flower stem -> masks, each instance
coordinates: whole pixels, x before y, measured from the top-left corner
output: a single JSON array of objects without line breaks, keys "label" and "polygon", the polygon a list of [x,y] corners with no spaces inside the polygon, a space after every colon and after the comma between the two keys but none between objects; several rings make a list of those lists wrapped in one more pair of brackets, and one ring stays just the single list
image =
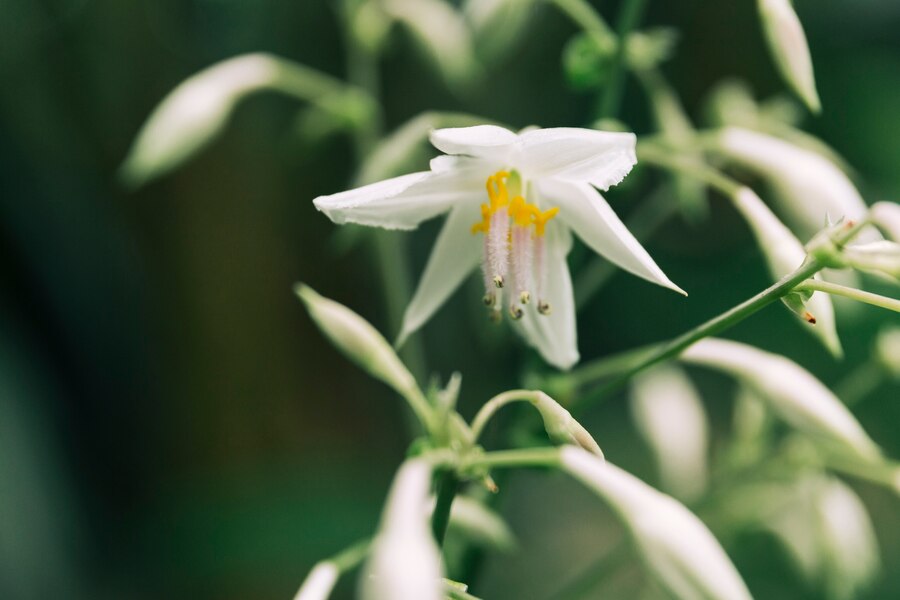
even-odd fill
[{"label": "flower stem", "polygon": [[820,291],[828,294],[842,296],[854,300],[883,308],[897,312],[900,312],[900,300],[841,285],[813,279],[809,279],[798,286],[798,290]]},{"label": "flower stem", "polygon": [[[573,405],[572,410],[582,410],[607,398],[610,393],[620,388],[635,375],[651,366],[676,356],[682,351],[694,343],[706,337],[718,334],[738,323],[789,293],[824,267],[815,259],[809,257],[800,267],[760,293],[687,332],[669,341],[638,352],[635,363],[629,363],[620,356],[609,357],[573,372],[574,377],[579,378],[578,373],[587,369],[595,372],[600,370],[603,363],[614,361],[626,365],[613,380],[588,395],[580,397]],[[835,244],[840,247],[849,241],[866,225],[865,221],[843,230],[834,240]]]},{"label": "flower stem", "polygon": [[502,407],[510,403],[518,401],[531,401],[541,392],[518,389],[504,392],[495,396],[482,406],[473,420],[471,429],[474,442],[479,438],[490,418]]},{"label": "flower stem", "polygon": [[615,41],[615,34],[611,28],[597,11],[585,0],[549,0],[554,5],[585,32],[592,36],[600,46],[604,47]]},{"label": "flower stem", "polygon": [[363,539],[330,558],[328,561],[334,564],[340,573],[345,573],[353,569],[365,558],[368,553],[371,543],[371,539]]},{"label": "flower stem", "polygon": [[531,449],[495,451],[484,454],[468,460],[462,465],[461,470],[471,470],[501,468],[536,467],[556,467],[560,465],[560,450],[556,448],[529,448]]},{"label": "flower stem", "polygon": [[624,91],[626,68],[627,37],[638,24],[643,14],[646,4],[646,0],[625,0],[620,10],[616,31],[618,38],[617,51],[609,81],[600,100],[598,109],[597,118],[613,118],[618,115]]},{"label": "flower stem", "polygon": [[679,158],[678,154],[670,152],[652,142],[642,142],[637,145],[637,153],[639,161],[671,171],[683,173],[701,181],[729,197],[734,196],[742,186],[735,181],[712,168],[696,162]]},{"label": "flower stem", "polygon": [[437,494],[436,503],[432,519],[432,531],[435,539],[438,545],[442,546],[449,523],[452,504],[461,482],[453,470],[447,470],[440,477],[437,487]]}]

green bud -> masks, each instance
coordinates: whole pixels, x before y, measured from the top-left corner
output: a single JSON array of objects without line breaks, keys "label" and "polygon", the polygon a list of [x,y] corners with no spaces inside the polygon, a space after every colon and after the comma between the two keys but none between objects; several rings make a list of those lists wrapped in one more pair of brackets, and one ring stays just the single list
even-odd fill
[{"label": "green bud", "polygon": [[295,292],[305,304],[313,320],[338,349],[372,376],[386,383],[402,395],[406,395],[418,388],[415,380],[383,336],[363,318],[343,305],[320,295],[311,288],[303,284],[298,284],[295,288]]},{"label": "green bud", "polygon": [[603,453],[599,446],[593,438],[581,424],[573,418],[571,414],[557,402],[542,392],[538,392],[531,402],[540,413],[544,423],[545,430],[552,441],[561,444],[570,444],[578,446],[597,456],[603,458]]},{"label": "green bud", "polygon": [[783,78],[797,95],[803,100],[811,111],[818,113],[821,109],[820,101],[817,93],[811,58],[804,30],[789,0],[758,0],[758,9],[770,51]]},{"label": "green bud", "polygon": [[581,33],[572,37],[567,43],[563,51],[562,59],[564,72],[567,80],[571,87],[577,90],[588,90],[595,89],[603,84],[609,78],[615,55],[615,42],[601,44],[596,37],[586,33]]},{"label": "green bud", "polygon": [[893,326],[884,329],[880,332],[876,340],[875,355],[877,360],[890,375],[896,380],[900,380],[900,327]]}]

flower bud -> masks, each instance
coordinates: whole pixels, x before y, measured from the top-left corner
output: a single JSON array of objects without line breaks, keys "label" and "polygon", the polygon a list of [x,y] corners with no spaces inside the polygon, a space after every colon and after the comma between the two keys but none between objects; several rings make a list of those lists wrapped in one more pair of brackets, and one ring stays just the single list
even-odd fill
[{"label": "flower bud", "polygon": [[500,515],[472,497],[461,495],[456,497],[452,505],[450,516],[450,527],[462,534],[470,542],[493,550],[508,551],[516,547],[516,540],[514,535],[507,524]]},{"label": "flower bud", "polygon": [[869,463],[881,463],[881,452],[845,405],[826,387],[810,373],[789,359],[741,343],[708,337],[688,348],[681,356],[683,361],[720,370],[735,377],[768,402],[774,413],[793,426],[822,441],[842,450],[850,456],[862,459]]},{"label": "flower bud", "polygon": [[635,378],[632,386],[631,411],[639,432],[647,442],[653,452],[659,469],[662,488],[677,497],[687,500],[695,499],[700,496],[706,487],[707,477],[708,426],[705,409],[695,388],[681,370],[675,367],[664,366],[656,368]]},{"label": "flower bud", "polygon": [[872,219],[878,227],[882,229],[893,241],[900,242],[900,204],[882,201],[876,203],[871,207],[870,212]]},{"label": "flower bud", "polygon": [[441,600],[443,596],[442,569],[440,552],[430,532],[427,515],[427,508],[432,472],[430,465],[423,459],[413,459],[403,464],[394,479],[382,518],[380,529],[372,545],[370,556],[363,569],[360,584],[360,597],[364,600]]},{"label": "flower bud", "polygon": [[[766,260],[772,279],[777,280],[801,266],[807,254],[801,243],[750,188],[743,187],[734,195],[733,200],[735,206],[748,223]],[[834,356],[842,356],[841,344],[837,333],[833,306],[828,295],[820,292],[811,293],[792,293],[782,298],[785,305],[807,323],[815,326],[803,328],[817,337]]]},{"label": "flower bud", "polygon": [[460,13],[444,0],[385,0],[383,4],[385,11],[392,17],[405,26],[438,68],[441,74],[451,85],[465,85],[480,76],[481,72],[480,66],[476,61],[470,33]]},{"label": "flower bud", "polygon": [[816,113],[820,112],[821,106],[816,88],[812,62],[804,30],[789,0],[758,0],[758,8],[761,20],[770,51],[783,78],[793,90],[804,102],[810,110]]},{"label": "flower bud", "polygon": [[578,448],[566,447],[561,452],[562,468],[606,501],[625,524],[650,574],[675,598],[719,598],[733,600],[749,599],[750,595],[742,579],[716,539],[699,519],[679,502],[659,492],[628,473]]},{"label": "flower bud", "polygon": [[339,571],[336,565],[329,561],[324,561],[317,564],[310,573],[295,596],[293,600],[326,600],[329,596],[338,578]]},{"label": "flower bud", "polygon": [[554,400],[542,392],[538,392],[531,402],[540,413],[544,423],[545,430],[552,441],[561,444],[570,444],[578,446],[603,459],[603,452],[597,443],[585,428],[564,408]]},{"label": "flower bud", "polygon": [[[822,155],[766,134],[735,127],[726,127],[715,137],[715,148],[727,158],[749,169],[766,179],[775,192],[773,198],[793,230],[798,232],[798,237],[805,239],[819,231],[829,221],[836,222],[842,219],[861,221],[868,213],[867,206],[853,184],[837,165]],[[866,231],[860,234],[874,240]]]},{"label": "flower bud", "polygon": [[342,353],[374,377],[386,383],[404,396],[418,388],[415,380],[383,336],[363,318],[343,305],[322,296],[304,284],[298,284],[295,288],[295,292],[305,304],[313,320]]},{"label": "flower bud", "polygon": [[878,361],[894,379],[900,380],[900,327],[891,326],[880,331],[876,339],[876,345],[875,356]]},{"label": "flower bud", "polygon": [[849,245],[842,252],[847,265],[857,269],[890,277],[896,279],[900,279],[900,243],[882,240],[863,244]]},{"label": "flower bud", "polygon": [[217,136],[226,124],[236,104],[247,94],[276,82],[279,72],[278,59],[264,54],[251,54],[227,60],[206,69],[186,80],[173,90],[156,108],[140,131],[121,170],[121,176],[127,184],[136,186],[165,173],[182,163]]}]

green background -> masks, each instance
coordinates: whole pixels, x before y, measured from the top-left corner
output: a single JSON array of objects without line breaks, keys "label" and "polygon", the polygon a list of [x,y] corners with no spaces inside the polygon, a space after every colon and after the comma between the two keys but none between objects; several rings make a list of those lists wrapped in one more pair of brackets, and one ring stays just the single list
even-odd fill
[{"label": "green background", "polygon": [[[390,479],[409,442],[402,402],[339,355],[316,330],[290,289],[301,280],[364,315],[391,338],[394,334],[381,277],[367,240],[342,237],[310,200],[346,188],[356,166],[347,136],[313,140],[296,126],[299,103],[277,95],[256,95],[242,104],[224,135],[188,165],[132,194],[117,184],[116,171],[147,114],[175,85],[209,64],[244,52],[269,51],[342,78],[345,58],[334,5],[322,0],[4,0],[0,8],[0,596],[6,598],[290,598],[314,562],[373,532]],[[797,0],[812,52],[825,113],[805,125],[841,152],[859,172],[857,182],[869,202],[900,197],[900,4],[890,0]],[[698,225],[672,220],[645,245],[668,275],[691,294],[686,299],[619,272],[579,317],[580,349],[585,360],[675,335],[766,287],[767,274],[747,228],[723,201],[713,198],[711,219]],[[568,88],[560,67],[561,48],[576,31],[571,23],[548,7],[535,8],[519,48],[486,67],[489,76],[463,99],[449,90],[403,31],[393,34],[381,68],[386,123],[390,129],[424,110],[463,110],[517,126],[582,126],[590,123],[593,96]],[[473,591],[488,598],[544,598],[622,535],[609,512],[561,477],[529,472],[506,482],[500,504],[521,541],[519,554],[489,558]],[[765,51],[752,0],[650,2],[646,23],[677,27],[682,41],[665,71],[695,117],[712,85],[729,75],[744,78],[762,98],[784,90]],[[461,410],[468,417],[492,394],[519,385],[524,367],[540,363],[513,335],[484,321],[476,277],[421,332],[424,364],[444,381],[456,369],[463,374]],[[832,385],[868,356],[875,332],[897,316],[869,307],[839,307],[839,328],[848,357],[837,364],[775,305],[728,335],[788,355]],[[814,598],[771,538],[747,534],[727,548],[757,598]],[[585,422],[611,459],[653,483],[653,463],[632,426],[623,394],[591,412]],[[897,497],[872,485],[853,482],[875,521],[885,569],[868,598],[900,598],[900,522]],[[898,384],[888,382],[863,401],[855,413],[889,456],[900,457]],[[713,423],[713,449],[726,435],[732,402],[729,381],[697,372]],[[413,234],[391,234],[407,246],[415,274],[423,267],[438,224],[430,222]],[[652,131],[643,97],[630,81],[620,118],[638,133]],[[644,183],[608,194],[619,215],[630,213]],[[612,597],[631,597],[643,575],[630,565]],[[594,3],[612,21],[618,2]],[[352,593],[352,578],[335,596]]]}]

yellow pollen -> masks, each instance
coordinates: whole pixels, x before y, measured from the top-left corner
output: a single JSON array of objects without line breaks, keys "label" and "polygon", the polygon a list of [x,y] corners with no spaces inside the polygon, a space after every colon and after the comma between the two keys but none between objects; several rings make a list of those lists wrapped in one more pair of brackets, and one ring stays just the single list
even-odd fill
[{"label": "yellow pollen", "polygon": [[520,196],[516,196],[511,202],[509,210],[510,215],[513,220],[515,226],[526,227],[532,224],[532,217],[537,208],[529,204]]},{"label": "yellow pollen", "polygon": [[[560,208],[555,207],[543,212],[535,205],[527,202],[521,195],[517,195],[510,199],[510,191],[508,185],[510,173],[506,171],[499,171],[487,178],[486,188],[490,204],[480,204],[482,220],[472,225],[471,230],[472,234],[482,233],[488,235],[492,216],[500,209],[508,207],[509,214],[515,226],[527,227],[533,224],[535,228],[535,236],[544,236],[546,224],[555,217]],[[521,186],[518,176],[514,175],[514,187],[517,194]]]},{"label": "yellow pollen", "polygon": [[491,208],[486,204],[481,204],[482,221],[474,224],[471,228],[471,234],[483,233],[486,234],[490,231],[490,218],[492,214]]},{"label": "yellow pollen", "polygon": [[499,171],[488,178],[486,183],[486,187],[489,198],[492,211],[495,211],[500,208],[509,204],[509,196],[506,181],[510,174],[505,171]]},{"label": "yellow pollen", "polygon": [[555,207],[543,212],[536,210],[534,215],[535,235],[538,236],[543,236],[545,233],[545,228],[547,223],[554,218],[559,211],[559,207]]}]

